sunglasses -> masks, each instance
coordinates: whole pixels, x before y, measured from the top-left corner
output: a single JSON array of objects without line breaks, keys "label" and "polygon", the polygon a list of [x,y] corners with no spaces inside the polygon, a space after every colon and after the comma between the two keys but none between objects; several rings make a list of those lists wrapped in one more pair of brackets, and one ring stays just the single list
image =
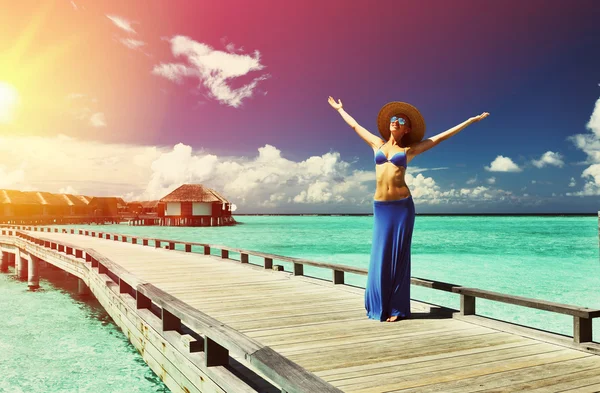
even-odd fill
[{"label": "sunglasses", "polygon": [[393,123],[397,121],[402,125],[405,125],[406,122],[404,118],[399,117],[395,116],[394,116],[390,119],[390,123]]}]

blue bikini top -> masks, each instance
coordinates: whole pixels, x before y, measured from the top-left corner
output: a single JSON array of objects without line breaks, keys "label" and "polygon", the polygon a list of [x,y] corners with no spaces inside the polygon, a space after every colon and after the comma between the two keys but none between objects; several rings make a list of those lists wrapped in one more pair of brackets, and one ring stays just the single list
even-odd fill
[{"label": "blue bikini top", "polygon": [[384,152],[381,151],[381,146],[375,154],[374,160],[377,166],[385,163],[390,162],[397,167],[401,167],[407,168],[407,160],[405,151],[402,151],[395,154],[388,160]]}]

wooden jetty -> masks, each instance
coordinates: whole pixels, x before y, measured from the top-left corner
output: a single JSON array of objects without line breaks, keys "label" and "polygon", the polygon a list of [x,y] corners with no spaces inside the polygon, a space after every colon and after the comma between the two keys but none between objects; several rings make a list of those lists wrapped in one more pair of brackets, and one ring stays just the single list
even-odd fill
[{"label": "wooden jetty", "polygon": [[[32,287],[39,285],[39,265],[42,261],[78,277],[81,291],[90,290],[140,352],[146,362],[173,392],[191,393],[304,392],[595,392],[600,391],[600,344],[592,341],[592,320],[600,315],[598,310],[508,295],[413,277],[412,284],[458,294],[461,299],[460,311],[415,301],[410,302],[414,318],[394,323],[382,323],[366,319],[363,300],[364,290],[345,284],[345,274],[367,274],[366,270],[215,245],[136,237],[78,229],[2,226],[0,230],[1,271],[7,272],[12,259],[15,273]],[[483,317],[476,314],[476,298],[481,298],[568,315],[573,318],[573,336],[565,336]],[[304,276],[304,266],[315,266],[332,271],[332,280],[328,281]],[[284,272],[274,261],[291,262],[291,272]],[[211,255],[213,249],[220,249],[219,255]]]}]

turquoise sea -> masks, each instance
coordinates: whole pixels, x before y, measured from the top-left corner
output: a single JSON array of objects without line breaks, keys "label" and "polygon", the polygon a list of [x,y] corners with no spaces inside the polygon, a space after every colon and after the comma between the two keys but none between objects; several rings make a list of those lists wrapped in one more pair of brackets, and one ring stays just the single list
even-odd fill
[{"label": "turquoise sea", "polygon": [[[600,309],[600,267],[597,217],[531,216],[513,216],[497,217],[417,216],[412,249],[412,276],[516,295]],[[55,282],[42,281],[43,292],[26,292],[26,286],[2,274],[0,281],[0,332],[0,392],[126,391],[160,392],[166,389],[103,311],[93,302],[83,302]],[[216,244],[359,267],[368,267],[372,228],[372,216],[237,216],[238,226],[197,228],[112,226],[79,226],[91,230]],[[572,334],[572,317],[477,299],[478,314],[568,335]],[[458,295],[412,286],[412,299],[459,308]],[[329,278],[331,272],[305,268],[305,273]],[[354,285],[364,286],[365,277],[349,276],[346,281]],[[600,342],[600,321],[594,321],[594,340]],[[249,261],[259,263],[259,259]]]}]

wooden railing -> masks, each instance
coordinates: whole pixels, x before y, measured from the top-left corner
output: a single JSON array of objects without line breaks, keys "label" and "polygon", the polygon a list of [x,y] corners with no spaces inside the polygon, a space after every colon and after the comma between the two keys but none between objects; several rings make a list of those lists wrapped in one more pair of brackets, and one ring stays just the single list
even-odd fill
[{"label": "wooden railing", "polygon": [[[205,368],[229,365],[230,354],[245,360],[250,369],[261,373],[279,386],[284,393],[302,393],[311,392],[340,393],[341,391],[268,347],[263,345],[156,287],[138,278],[120,266],[92,249],[83,248],[64,242],[32,236],[22,231],[4,228],[0,231],[2,235],[14,236],[58,253],[84,260],[90,269],[100,275],[105,275],[106,280],[118,285],[120,296],[132,296],[138,310],[158,307],[161,323],[159,331],[168,342],[173,341],[163,335],[167,331],[176,331],[181,332],[183,324],[197,335],[203,336],[204,340],[189,346],[189,352],[203,352],[205,356]],[[218,383],[227,383],[227,381],[214,381]]]},{"label": "wooden railing", "polygon": [[[460,315],[476,315],[476,299],[478,298],[566,315],[573,316],[573,339],[576,344],[593,341],[592,323],[594,318],[600,317],[600,309],[594,309],[495,292],[443,282],[411,277],[411,284],[460,295]],[[263,259],[263,265],[265,269],[272,269],[274,260],[289,262],[293,264],[292,273],[296,275],[304,275],[304,265],[331,270],[332,276],[331,281],[335,284],[344,284],[346,273],[361,275],[368,275],[367,269],[337,264],[326,263],[297,258],[241,249],[227,246],[202,243],[152,238],[75,229],[60,228],[62,233],[78,234],[126,242],[130,239],[133,244],[139,244],[140,239],[143,246],[149,246],[152,242],[154,247],[160,248],[162,244],[167,244],[169,250],[174,250],[176,245],[183,245],[184,252],[192,252],[192,246],[203,247],[204,255],[210,255],[211,249],[220,249],[221,258],[229,259],[229,252],[236,252],[240,254],[240,263],[249,263],[249,256],[255,256]],[[25,229],[32,231],[43,230],[59,232],[59,228],[17,227],[12,228]]]}]

